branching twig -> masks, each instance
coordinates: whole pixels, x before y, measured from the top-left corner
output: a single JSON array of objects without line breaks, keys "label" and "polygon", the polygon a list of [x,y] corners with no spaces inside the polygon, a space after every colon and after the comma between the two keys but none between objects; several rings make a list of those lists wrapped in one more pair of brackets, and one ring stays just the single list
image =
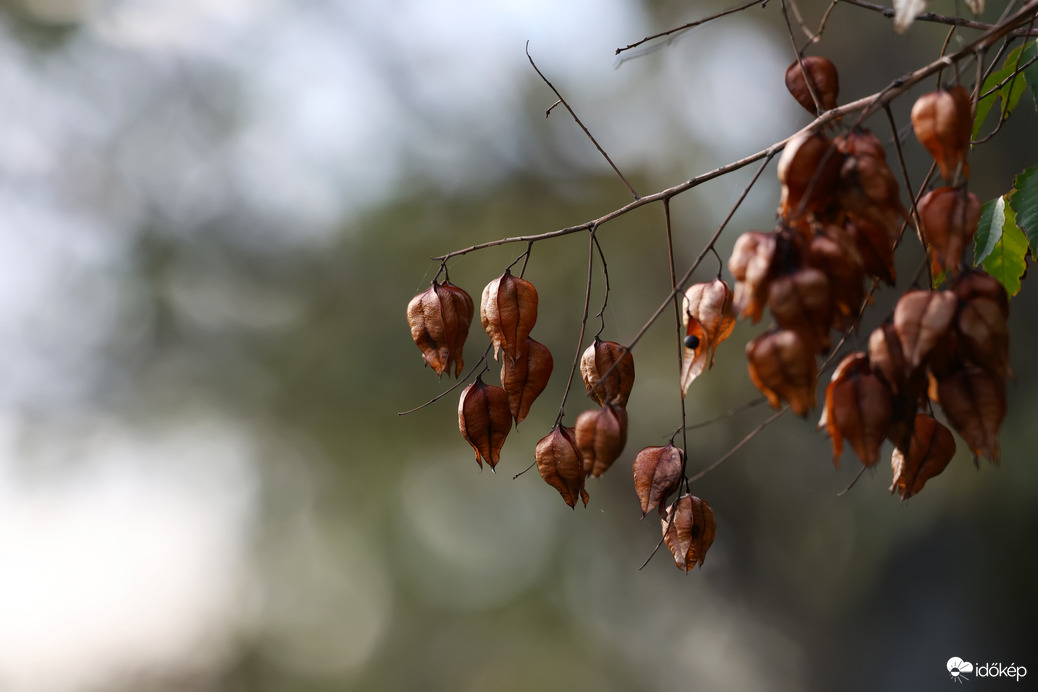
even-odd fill
[{"label": "branching twig", "polygon": [[[930,12],[917,14],[914,21],[920,21],[946,24],[978,30],[987,31],[1000,25],[988,24],[958,17],[941,15]],[[892,8],[858,0],[839,0],[843,4],[853,5],[879,13],[888,18],[893,18],[895,13]],[[1015,30],[1008,34],[1014,36],[1038,36],[1038,31],[1033,30],[1021,31]]]},{"label": "branching twig", "polygon": [[769,0],[754,0],[741,5],[727,9],[715,14],[663,32],[648,36],[638,41],[621,48],[616,48],[615,55],[619,55],[623,52],[630,50],[655,39],[673,35],[704,24],[719,18],[745,10],[755,5],[760,5],[763,9]]},{"label": "branching twig", "polygon": [[700,479],[717,468],[731,457],[769,425],[790,410],[787,403],[781,409],[774,413],[750,432],[738,443],[727,452],[709,466],[687,480],[690,484]]},{"label": "branching twig", "polygon": [[617,167],[613,161],[587,128],[561,94],[540,70],[535,63],[529,51],[529,41],[526,45],[526,54],[530,64],[547,86],[551,89],[559,100],[545,111],[546,118],[553,108],[560,103],[564,106],[581,129],[602,155],[636,200],[640,197],[630,183]]},{"label": "branching twig", "polygon": [[593,275],[593,264],[595,249],[595,235],[596,229],[590,229],[588,271],[583,311],[575,356],[569,374],[557,417],[555,421],[555,427],[560,427],[563,418],[565,406],[575,373],[580,362],[583,350],[583,341],[588,317]]},{"label": "branching twig", "polygon": [[440,394],[434,397],[430,400],[418,406],[408,410],[400,412],[396,415],[403,416],[416,412],[434,403],[441,399],[471,378],[476,371],[481,365],[485,365],[488,354],[493,344],[489,344],[486,348],[482,356],[473,368],[452,386]]}]

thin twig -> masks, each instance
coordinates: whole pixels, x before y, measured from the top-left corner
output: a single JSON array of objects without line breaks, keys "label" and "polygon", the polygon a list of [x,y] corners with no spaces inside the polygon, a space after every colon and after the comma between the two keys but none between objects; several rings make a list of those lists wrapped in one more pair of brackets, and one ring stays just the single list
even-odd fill
[{"label": "thin twig", "polygon": [[554,426],[559,427],[564,416],[564,409],[573,380],[583,352],[583,340],[589,313],[590,296],[592,287],[594,255],[595,251],[594,243],[595,229],[590,231],[588,271],[583,311],[575,356],[569,374],[557,417]]},{"label": "thin twig", "polygon": [[453,385],[448,389],[424,403],[409,410],[398,412],[398,416],[408,415],[418,411],[436,402],[441,399],[471,378],[478,368],[485,363],[492,344],[488,345],[480,359],[472,369]]},{"label": "thin twig", "polygon": [[[712,425],[729,418],[744,412],[768,401],[765,396],[761,396],[711,419],[690,425],[685,426],[685,430],[694,430]],[[675,431],[675,435],[680,431]]]},{"label": "thin twig", "polygon": [[[787,10],[786,0],[782,0],[782,12],[787,28],[788,34],[795,56],[795,61],[804,79],[804,82],[815,106],[815,114],[820,115],[823,111],[820,101],[814,87],[813,80],[809,76],[803,64],[801,53],[797,48],[792,26]],[[805,193],[804,198],[809,197]],[[821,169],[821,163],[818,168]]]},{"label": "thin twig", "polygon": [[581,129],[602,155],[636,200],[640,197],[630,183],[617,167],[613,161],[580,119],[572,108],[561,94],[536,65],[529,51],[529,41],[526,43],[526,54],[530,64],[544,82],[553,92],[559,100],[545,112],[546,118],[553,108],[560,103],[564,106]]},{"label": "thin twig", "polygon": [[[988,24],[958,17],[941,15],[930,12],[917,14],[914,21],[920,21],[946,24],[978,30],[987,31],[1002,24]],[[858,0],[839,0],[844,4],[853,5],[879,13],[888,18],[893,18],[895,13],[892,8]],[[1030,30],[1023,32],[1015,30],[1008,35],[1017,36],[1038,36],[1038,31]]]},{"label": "thin twig", "polygon": [[594,244],[602,264],[602,269],[604,281],[604,294],[601,308],[597,316],[600,321],[600,327],[595,337],[600,337],[606,328],[605,313],[610,291],[610,285],[607,262],[597,235],[593,235]]},{"label": "thin twig", "polygon": [[781,409],[774,413],[750,432],[738,443],[716,461],[706,468],[687,480],[689,484],[693,483],[717,468],[731,457],[769,425],[790,410],[787,403]]},{"label": "thin twig", "polygon": [[676,276],[675,258],[670,208],[670,200],[666,199],[663,203],[665,222],[672,295],[673,299],[675,322],[675,327],[677,334],[678,368],[678,389],[680,401],[682,443],[682,447],[687,459],[688,451],[686,421],[685,391],[683,387],[684,356],[685,346],[682,333],[682,327],[681,304]]},{"label": "thin twig", "polygon": [[757,4],[764,8],[769,0],[754,0],[745,4],[727,9],[715,14],[663,32],[648,36],[638,41],[621,48],[616,48],[615,55],[619,55],[623,52],[637,47],[649,41],[671,35],[702,25],[719,18],[742,11]]},{"label": "thin twig", "polygon": [[841,497],[851,490],[864,473],[868,467],[863,465],[862,467],[847,487],[843,490],[837,493],[837,497]]}]

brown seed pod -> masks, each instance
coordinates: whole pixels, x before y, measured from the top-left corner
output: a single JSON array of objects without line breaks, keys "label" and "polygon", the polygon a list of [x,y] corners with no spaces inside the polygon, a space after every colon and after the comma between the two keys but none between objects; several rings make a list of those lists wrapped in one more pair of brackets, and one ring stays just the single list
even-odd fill
[{"label": "brown seed pod", "polygon": [[[795,61],[785,71],[785,84],[792,96],[809,112],[813,115],[836,108],[839,89],[838,73],[833,63],[824,57],[816,56],[804,56],[799,62]],[[819,101],[816,107],[815,98]]]},{"label": "brown seed pod", "polygon": [[871,372],[866,353],[855,352],[848,355],[839,365],[832,376],[825,394],[825,403],[819,426],[825,426],[831,438],[834,452],[834,465],[838,467],[844,438],[850,441],[860,461],[867,467],[878,463],[880,449],[892,417],[891,393],[887,384]]},{"label": "brown seed pod", "polygon": [[573,428],[557,426],[536,444],[535,458],[539,473],[545,482],[557,490],[568,505],[573,508],[580,497],[586,507],[589,498],[584,486],[585,476],[581,452],[577,445]]},{"label": "brown seed pod", "polygon": [[1001,380],[1012,372],[1009,365],[1008,296],[1004,287],[995,279],[986,273],[974,270],[965,272],[956,279],[950,289],[959,297],[959,306],[955,324],[957,342],[962,355],[977,365],[986,369]]},{"label": "brown seed pod", "polygon": [[966,442],[976,456],[983,456],[996,463],[1000,460],[999,429],[1006,413],[1005,380],[987,370],[976,366],[968,366],[944,375],[937,380],[937,400],[951,425]]},{"label": "brown seed pod", "polygon": [[894,244],[897,239],[891,240],[888,229],[865,218],[849,215],[843,226],[844,233],[852,240],[862,259],[863,268],[866,274],[893,286],[896,282],[896,272],[894,254]]},{"label": "brown seed pod", "polygon": [[486,461],[492,469],[497,465],[504,442],[511,429],[512,419],[508,403],[508,397],[504,390],[499,387],[483,383],[480,375],[477,380],[463,390],[459,403],[459,428],[462,435],[475,450],[477,463],[482,467],[482,462]]},{"label": "brown seed pod", "polygon": [[499,354],[502,350],[513,361],[518,358],[520,349],[524,346],[537,318],[538,300],[537,291],[531,283],[519,277],[514,277],[507,268],[502,276],[490,282],[483,291],[480,312],[482,325],[494,344],[495,350],[495,359],[499,359]]},{"label": "brown seed pod", "polygon": [[853,241],[838,227],[830,225],[816,233],[811,240],[806,257],[806,265],[822,271],[828,277],[830,284],[830,293],[834,307],[832,326],[840,330],[847,329],[857,324],[858,316],[866,296],[863,283],[865,274],[864,263]]},{"label": "brown seed pod", "polygon": [[809,213],[824,211],[835,202],[844,155],[833,146],[831,140],[822,133],[802,133],[793,137],[785,146],[777,167],[778,178],[782,186],[779,210],[782,218],[792,223]]},{"label": "brown seed pod", "polygon": [[633,465],[634,486],[639,499],[643,516],[653,509],[660,509],[670,495],[679,489],[683,477],[685,457],[684,452],[671,444],[664,446],[652,446],[644,448],[636,455]]},{"label": "brown seed pod", "polygon": [[442,285],[434,281],[431,287],[411,300],[407,308],[407,317],[414,342],[421,349],[425,362],[439,375],[450,371],[451,365],[455,366],[455,378],[463,370],[463,349],[474,313],[474,304],[468,293],[446,281]]},{"label": "brown seed pod", "polygon": [[678,568],[687,571],[703,563],[706,553],[714,541],[716,533],[716,524],[713,510],[704,500],[686,493],[680,497],[674,504],[667,508],[666,515],[660,519],[665,543],[672,554]]},{"label": "brown seed pod", "polygon": [[733,306],[733,293],[721,279],[716,279],[710,282],[693,284],[686,290],[684,299],[683,320],[686,332],[681,381],[683,396],[687,393],[688,388],[693,381],[708,368],[712,366],[717,346],[730,335],[735,325],[735,314]]},{"label": "brown seed pod", "polygon": [[962,86],[956,86],[950,89],[943,89],[923,95],[914,104],[911,113],[911,119],[916,136],[934,158],[945,180],[954,184],[959,173],[964,181],[968,176],[968,168],[964,162],[970,140],[973,121],[970,95]]},{"label": "brown seed pod", "polygon": [[505,358],[502,362],[501,377],[502,386],[507,393],[511,414],[516,424],[522,422],[528,414],[533,401],[541,394],[547,385],[553,370],[553,358],[547,347],[531,338],[527,338],[525,348],[520,349],[516,359]]},{"label": "brown seed pod", "polygon": [[747,344],[747,357],[750,377],[757,388],[766,396],[773,407],[780,408],[782,400],[788,401],[792,410],[804,418],[816,402],[815,382],[817,377],[817,366],[810,341],[798,332],[791,330],[772,330],[761,335]]},{"label": "brown seed pod", "polygon": [[893,324],[901,343],[906,363],[911,373],[920,369],[932,352],[948,334],[956,313],[957,301],[955,294],[949,291],[927,291],[917,290],[905,292],[899,299],[894,312]]},{"label": "brown seed pod", "polygon": [[891,462],[894,479],[890,489],[891,493],[898,492],[904,501],[921,490],[929,479],[943,472],[955,453],[955,444],[953,436],[947,428],[930,416],[921,413],[916,415],[912,435],[906,450],[897,446],[892,455]]},{"label": "brown seed pod", "polygon": [[767,298],[768,287],[772,273],[772,265],[778,241],[776,233],[767,233],[752,231],[742,234],[736,241],[729,263],[729,269],[737,282],[733,298],[733,306],[736,313],[743,317],[750,317],[754,323],[760,321]]},{"label": "brown seed pod", "polygon": [[601,405],[614,402],[625,407],[633,387],[635,372],[633,357],[629,350],[616,342],[603,341],[596,337],[592,344],[582,354],[580,365],[581,375],[589,397]]},{"label": "brown seed pod", "polygon": [[847,155],[840,170],[838,197],[840,205],[844,211],[868,220],[884,229],[891,245],[896,240],[901,223],[908,216],[900,200],[900,185],[883,156],[874,156],[876,147],[855,143],[856,149],[866,153]]},{"label": "brown seed pod", "polygon": [[829,280],[825,273],[817,269],[806,267],[789,274],[777,277],[770,283],[768,305],[773,317],[780,328],[794,330],[814,341],[813,352],[820,353],[827,351],[831,344],[829,334],[833,318],[834,305]]},{"label": "brown seed pod", "polygon": [[985,272],[978,270],[969,270],[959,275],[950,289],[955,292],[961,302],[971,300],[977,297],[982,297],[994,300],[1003,314],[1004,318],[1008,319],[1009,313],[1009,301],[1007,292],[999,281]]},{"label": "brown seed pod", "polygon": [[625,408],[614,404],[607,404],[596,410],[585,411],[578,417],[575,427],[575,437],[582,454],[585,475],[598,478],[609,468],[622,452],[627,440],[628,417]]},{"label": "brown seed pod", "polygon": [[976,195],[954,187],[943,187],[928,192],[919,202],[917,206],[922,234],[933,264],[936,270],[951,271],[957,275],[964,250],[972,240],[978,226],[981,212],[981,205]]}]

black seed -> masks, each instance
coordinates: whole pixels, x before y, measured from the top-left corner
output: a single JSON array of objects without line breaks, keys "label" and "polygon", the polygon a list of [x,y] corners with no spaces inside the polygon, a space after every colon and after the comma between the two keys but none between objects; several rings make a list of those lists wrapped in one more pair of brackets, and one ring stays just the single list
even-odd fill
[{"label": "black seed", "polygon": [[694,349],[698,347],[700,343],[700,339],[694,335],[687,335],[684,341],[685,346],[690,349]]}]

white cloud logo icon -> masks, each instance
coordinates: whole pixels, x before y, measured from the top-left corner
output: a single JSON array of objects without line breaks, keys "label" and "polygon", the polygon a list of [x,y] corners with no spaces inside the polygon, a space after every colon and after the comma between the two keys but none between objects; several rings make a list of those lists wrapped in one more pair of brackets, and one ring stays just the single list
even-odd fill
[{"label": "white cloud logo icon", "polygon": [[974,672],[974,668],[973,664],[958,657],[951,657],[947,663],[947,669],[952,679],[958,682],[968,679],[963,674]]}]

